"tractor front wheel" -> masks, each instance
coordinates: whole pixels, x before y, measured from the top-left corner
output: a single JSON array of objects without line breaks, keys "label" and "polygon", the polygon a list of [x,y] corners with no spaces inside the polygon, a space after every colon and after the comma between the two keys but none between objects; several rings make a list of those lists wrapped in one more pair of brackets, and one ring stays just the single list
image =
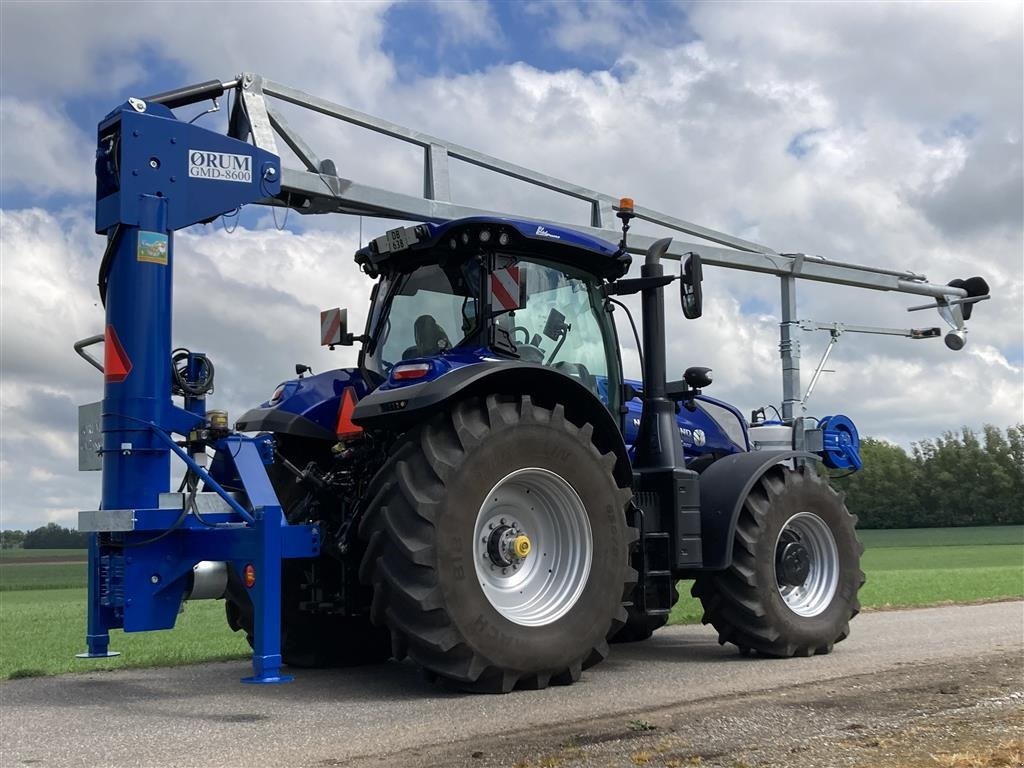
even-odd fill
[{"label": "tractor front wheel", "polygon": [[692,588],[692,595],[700,599],[704,610],[703,624],[712,624],[719,632],[719,643],[735,643],[744,654],[753,651],[772,657],[808,656],[827,653],[849,634],[849,621],[859,612],[858,591],[866,579],[858,564],[863,548],[855,533],[856,518],[850,514],[838,493],[809,466],[794,471],[780,465],[769,470],[754,486],[743,505],[734,538],[732,564],[724,571],[701,574]]},{"label": "tractor front wheel", "polygon": [[371,619],[390,630],[395,658],[410,657],[432,675],[464,690],[497,692],[575,682],[582,670],[607,655],[607,635],[626,618],[622,600],[635,584],[635,573],[628,563],[628,546],[634,536],[624,514],[631,492],[616,485],[613,454],[602,454],[592,442],[592,426],[568,421],[561,406],[550,409],[535,405],[529,396],[490,397],[461,402],[405,436],[370,486],[370,502],[359,529],[366,546],[360,576],[374,588]]}]

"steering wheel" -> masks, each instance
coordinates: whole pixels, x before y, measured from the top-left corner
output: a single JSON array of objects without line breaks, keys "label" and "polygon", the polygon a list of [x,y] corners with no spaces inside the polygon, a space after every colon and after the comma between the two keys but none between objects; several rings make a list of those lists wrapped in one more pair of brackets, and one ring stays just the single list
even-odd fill
[{"label": "steering wheel", "polygon": [[528,345],[530,344],[531,335],[529,329],[523,326],[514,326],[513,329],[513,339],[516,332],[523,331],[524,337],[523,344]]}]

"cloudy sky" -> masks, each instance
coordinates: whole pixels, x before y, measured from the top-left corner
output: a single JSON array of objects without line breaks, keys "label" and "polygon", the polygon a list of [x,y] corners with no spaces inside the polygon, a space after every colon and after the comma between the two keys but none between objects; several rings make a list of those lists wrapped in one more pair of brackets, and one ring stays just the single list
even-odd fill
[{"label": "cloudy sky", "polygon": [[[847,413],[864,433],[904,444],[964,426],[1009,425],[1024,420],[1022,240],[1022,12],[1020,3],[442,3],[17,3],[0,4],[0,224],[2,380],[0,384],[0,527],[26,529],[52,520],[68,526],[99,501],[99,473],[77,473],[76,405],[101,398],[101,377],[72,353],[73,341],[102,331],[103,315],[94,286],[104,239],[92,233],[94,130],[98,119],[127,98],[249,70],[348,105],[658,210],[791,251],[923,273],[937,283],[980,273],[989,281],[994,299],[977,307],[967,349],[953,354],[940,342],[848,335],[842,339],[810,404],[811,414]],[[298,360],[320,371],[352,363],[354,352],[318,348],[318,309],[341,304],[362,324],[369,285],[351,262],[361,234],[357,218],[284,216],[251,206],[232,222],[193,227],[177,237],[174,343],[209,352],[218,367],[214,406],[236,415],[267,397]],[[780,400],[777,279],[708,268],[705,316],[689,323],[670,311],[670,367],[704,364],[716,370],[712,393],[748,409]],[[321,157],[333,157],[342,176],[406,192],[420,189],[421,158],[356,130],[295,117]],[[800,283],[801,318],[903,327],[937,324],[937,317],[905,313],[915,298]],[[585,210],[509,186],[468,167],[452,167],[454,200],[585,223]],[[805,386],[828,334],[802,336]],[[623,327],[626,371],[637,374],[635,346]],[[394,225],[368,218],[360,223],[364,240]],[[200,125],[224,131],[223,113],[200,118]]]}]

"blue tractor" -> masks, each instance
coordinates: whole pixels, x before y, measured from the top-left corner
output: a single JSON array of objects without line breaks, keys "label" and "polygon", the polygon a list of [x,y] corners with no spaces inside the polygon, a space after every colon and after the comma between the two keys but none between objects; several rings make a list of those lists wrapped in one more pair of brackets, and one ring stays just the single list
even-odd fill
[{"label": "blue tractor", "polygon": [[[624,278],[632,260],[624,247],[561,227],[508,218],[475,217],[393,230],[356,253],[356,261],[374,283],[367,327],[358,340],[341,321],[342,310],[325,313],[326,344],[361,344],[358,366],[285,381],[266,402],[239,418],[236,429],[266,434],[278,459],[268,469],[289,522],[319,525],[323,538],[319,558],[287,560],[282,585],[282,651],[286,664],[343,664],[408,655],[429,672],[465,689],[495,691],[570,682],[608,653],[608,642],[642,640],[667,621],[679,578],[696,578],[695,591],[722,640],[775,657],[824,653],[846,636],[863,579],[853,518],[816,470],[791,460],[821,457],[791,452],[751,453],[746,421],[735,408],[700,393],[712,381],[707,368],[690,368],[680,382],[665,382],[662,290],[676,277],[664,275],[659,259],[668,241],[655,243],[638,278]],[[645,383],[624,380],[613,314],[615,295],[643,292]],[[232,575],[226,604],[230,626],[251,633],[253,612],[237,573]],[[683,311],[693,318],[700,315],[700,258],[690,257],[681,276]],[[226,460],[214,465],[214,476],[226,488],[240,490]],[[702,513],[700,493],[718,501]]]},{"label": "blue tractor", "polygon": [[[104,400],[80,409],[80,469],[102,469],[101,507],[80,513],[79,528],[90,533],[87,658],[111,656],[109,630],[141,631],[171,628],[185,599],[225,598],[229,626],[247,634],[253,647],[253,683],[285,682],[280,666],[318,666],[410,657],[429,674],[463,690],[498,692],[573,682],[608,653],[608,643],[643,640],[667,621],[679,580],[688,578],[721,642],[774,658],[825,653],[847,636],[863,582],[854,519],[819,468],[858,469],[857,430],[848,418],[801,419],[798,329],[848,331],[932,338],[940,331],[801,323],[795,313],[797,279],[928,296],[949,326],[947,347],[963,348],[971,308],[989,292],[981,277],[936,286],[920,275],[788,254],[597,193],[311,96],[250,73],[125,102],[103,119],[98,129],[96,231],[107,236],[98,281],[105,312],[104,333],[78,342],[75,349],[104,374]],[[358,366],[312,375],[305,366],[232,426],[225,412],[207,409],[215,369],[207,354],[171,346],[174,232],[249,204],[277,206],[307,214],[342,213],[424,222],[391,230],[356,253],[355,262],[373,282],[367,326],[355,336],[342,308],[321,313],[321,341],[329,347],[359,344]],[[701,317],[703,265],[774,274],[782,283],[783,400],[778,420],[751,417],[702,393],[711,383],[710,369],[696,366],[670,381],[665,363],[665,289],[676,281],[685,318]],[[423,148],[425,160],[422,197],[366,186],[341,177],[333,161],[320,158],[267,99],[271,96]],[[449,156],[589,203],[589,227],[523,220],[450,203]],[[625,380],[613,312],[632,294],[641,298],[642,340],[629,316],[641,360],[643,382]],[[227,92],[235,97],[225,136],[174,113]],[[634,217],[702,238],[702,243],[628,235]],[[169,485],[172,458],[185,469],[176,493]],[[302,167],[284,167],[278,137]],[[666,258],[680,259],[679,275],[665,273]],[[103,342],[102,363],[84,350]]]}]

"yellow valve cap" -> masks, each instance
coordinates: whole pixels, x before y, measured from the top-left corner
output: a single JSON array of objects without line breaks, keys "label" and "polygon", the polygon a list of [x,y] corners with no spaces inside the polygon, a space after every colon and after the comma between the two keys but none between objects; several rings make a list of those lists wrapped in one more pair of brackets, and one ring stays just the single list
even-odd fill
[{"label": "yellow valve cap", "polygon": [[529,538],[525,535],[520,534],[513,542],[513,551],[518,558],[525,558],[531,550],[531,543]]}]

